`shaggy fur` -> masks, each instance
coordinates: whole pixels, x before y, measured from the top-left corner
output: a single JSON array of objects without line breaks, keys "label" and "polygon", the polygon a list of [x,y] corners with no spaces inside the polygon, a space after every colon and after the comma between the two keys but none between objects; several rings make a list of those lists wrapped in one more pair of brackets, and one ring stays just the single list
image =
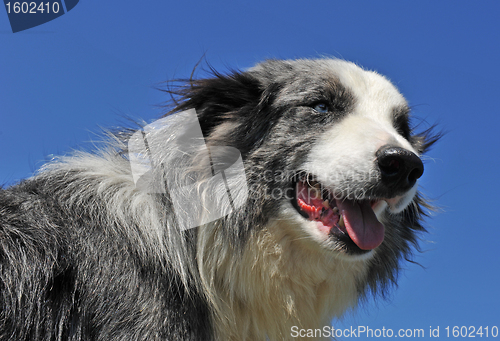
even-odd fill
[{"label": "shaggy fur", "polygon": [[[246,184],[235,182],[232,187],[248,188],[248,194],[236,191],[234,199],[246,198],[243,206],[214,221],[192,229],[178,227],[168,189],[153,193],[140,189],[134,181],[127,148],[136,131],[125,130],[112,134],[106,147],[92,153],[78,152],[47,164],[33,177],[0,192],[0,340],[291,340],[291,327],[320,328],[355,305],[369,291],[382,292],[396,280],[400,260],[410,255],[412,246],[417,246],[417,231],[423,231],[421,220],[427,204],[417,192],[417,183],[405,186],[384,182],[388,175],[380,160],[384,146],[395,146],[409,155],[421,155],[437,140],[427,132],[415,135],[410,127],[408,105],[393,85],[382,76],[341,60],[322,59],[289,61],[269,60],[243,72],[238,71],[225,75],[214,73],[211,78],[185,81],[170,90],[174,104],[167,116],[175,126],[175,114],[190,109],[196,110],[206,144],[211,151],[211,165],[218,166],[217,146],[228,146],[238,149],[244,163]],[[297,206],[297,185],[315,182],[339,200],[370,203],[385,230],[383,242],[372,250],[355,243],[335,227],[325,233],[311,217]],[[212,169],[195,157],[187,158],[176,148],[168,148],[169,136],[160,136],[161,153],[156,170],[162,188],[177,164],[202,173]],[[200,199],[207,204],[220,189],[209,187],[199,191]],[[152,147],[146,144],[144,154]]]}]

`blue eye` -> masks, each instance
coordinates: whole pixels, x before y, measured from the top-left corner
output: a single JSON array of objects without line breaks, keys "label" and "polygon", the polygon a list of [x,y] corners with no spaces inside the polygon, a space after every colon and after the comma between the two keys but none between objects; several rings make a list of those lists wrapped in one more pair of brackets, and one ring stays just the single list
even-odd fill
[{"label": "blue eye", "polygon": [[329,106],[325,103],[318,103],[313,106],[313,109],[319,113],[327,113],[329,110]]}]

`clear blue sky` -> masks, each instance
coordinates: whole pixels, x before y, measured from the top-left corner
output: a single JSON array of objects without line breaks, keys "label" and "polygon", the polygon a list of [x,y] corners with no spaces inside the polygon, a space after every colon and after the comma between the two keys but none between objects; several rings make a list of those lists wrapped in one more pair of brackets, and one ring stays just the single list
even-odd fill
[{"label": "clear blue sky", "polygon": [[151,86],[168,79],[188,76],[202,54],[216,69],[245,68],[266,58],[298,58],[328,55],[348,59],[387,75],[407,97],[417,117],[448,132],[425,159],[426,170],[421,182],[425,193],[443,209],[428,221],[430,231],[421,245],[425,252],[414,257],[422,266],[407,264],[398,286],[387,301],[376,300],[342,322],[342,326],[366,325],[372,328],[440,328],[442,339],[447,326],[500,326],[500,262],[499,183],[500,107],[500,2],[488,1],[269,1],[102,1],[82,0],[72,11],[48,23],[17,34],[11,33],[6,11],[0,8],[0,183],[10,184],[31,174],[52,154],[63,154],[74,148],[86,148],[100,127],[113,127],[124,123],[123,115],[151,120],[160,114],[156,106],[167,98]]}]

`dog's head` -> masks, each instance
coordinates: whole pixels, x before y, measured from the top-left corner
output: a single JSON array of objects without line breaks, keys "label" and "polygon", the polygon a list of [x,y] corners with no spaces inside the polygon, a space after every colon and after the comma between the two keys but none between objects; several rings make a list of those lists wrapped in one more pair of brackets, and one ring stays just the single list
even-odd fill
[{"label": "dog's head", "polygon": [[376,255],[379,265],[373,278],[390,278],[401,256],[406,256],[415,240],[415,231],[423,229],[420,223],[424,202],[417,193],[418,180],[425,170],[420,156],[437,140],[427,132],[415,134],[410,125],[409,107],[405,99],[387,79],[377,73],[364,70],[354,64],[340,60],[323,59],[289,61],[269,60],[248,70],[201,80],[190,80],[188,86],[175,90],[175,94],[181,96],[175,111],[196,108],[208,146],[227,145],[237,148],[243,156],[250,193],[247,207],[235,216],[238,228],[235,233],[240,239],[252,229],[261,227],[274,218],[299,221],[300,230],[323,249],[351,259],[369,259]]}]

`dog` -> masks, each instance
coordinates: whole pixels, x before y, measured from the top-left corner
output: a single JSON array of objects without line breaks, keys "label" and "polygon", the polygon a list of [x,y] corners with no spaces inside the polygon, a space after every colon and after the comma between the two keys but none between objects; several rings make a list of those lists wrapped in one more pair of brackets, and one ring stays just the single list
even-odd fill
[{"label": "dog", "polygon": [[208,78],[179,80],[166,90],[173,99],[158,124],[110,132],[104,146],[90,152],[76,152],[48,162],[32,177],[0,191],[0,340],[294,340],[293,331],[321,328],[353,307],[369,293],[385,293],[396,281],[401,261],[408,258],[418,245],[418,235],[425,230],[422,222],[431,206],[417,190],[424,168],[421,157],[438,138],[429,130],[417,134],[412,128],[409,104],[387,78],[346,61],[328,58],[308,60],[267,60],[249,69],[224,74],[213,71]]}]

